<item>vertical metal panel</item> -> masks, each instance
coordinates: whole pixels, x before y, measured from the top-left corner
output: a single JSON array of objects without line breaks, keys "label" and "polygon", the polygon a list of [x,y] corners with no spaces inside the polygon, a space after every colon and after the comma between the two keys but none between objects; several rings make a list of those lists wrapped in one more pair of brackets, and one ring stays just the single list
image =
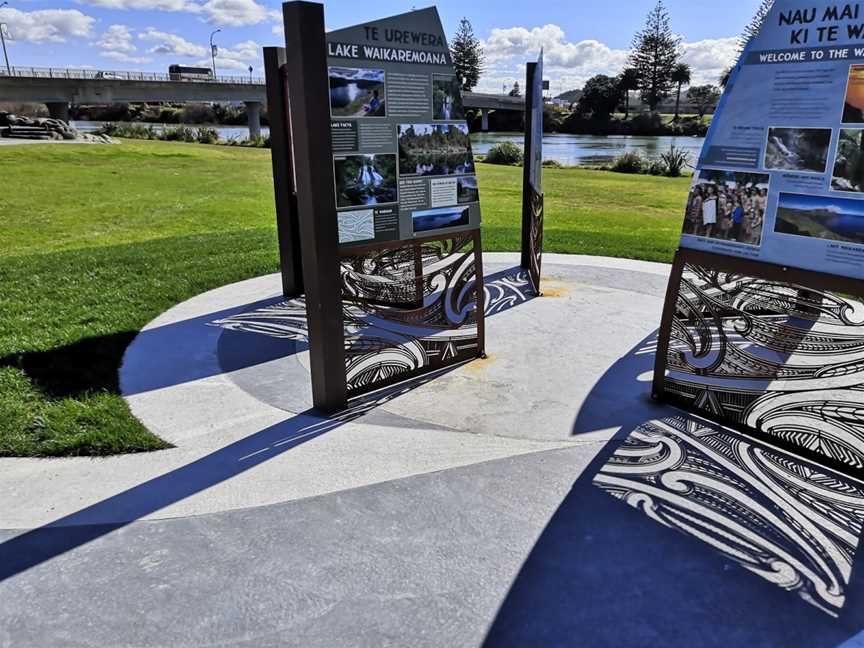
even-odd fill
[{"label": "vertical metal panel", "polygon": [[303,295],[302,257],[300,249],[297,203],[293,164],[287,89],[283,73],[286,60],[285,47],[264,47],[264,54],[268,111],[270,126],[270,142],[275,194],[277,227],[283,295],[286,300]]},{"label": "vertical metal panel", "polygon": [[340,269],[330,126],[329,95],[323,5],[309,2],[291,2],[283,4],[286,49],[290,54],[285,66],[289,92],[289,108],[294,159],[298,161],[295,171],[300,241],[309,330],[310,365],[314,406],[326,411],[338,410],[347,404],[347,395]]},{"label": "vertical metal panel", "polygon": [[530,185],[530,163],[529,158],[530,152],[533,148],[533,121],[534,79],[537,68],[537,63],[529,62],[526,69],[526,80],[524,112],[524,138],[523,161],[523,185],[521,251],[521,268],[530,269],[531,250],[530,241],[531,211],[531,195],[528,189]]},{"label": "vertical metal panel", "polygon": [[790,449],[847,472],[864,473],[864,300],[864,289],[858,280],[686,249],[676,255],[659,336],[654,379],[654,396],[741,431]]}]

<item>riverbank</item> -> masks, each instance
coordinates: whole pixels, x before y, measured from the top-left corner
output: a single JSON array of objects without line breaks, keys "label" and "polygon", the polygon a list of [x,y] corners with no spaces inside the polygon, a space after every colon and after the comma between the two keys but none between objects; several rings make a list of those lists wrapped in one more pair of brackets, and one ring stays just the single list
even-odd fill
[{"label": "riverbank", "polygon": [[[119,392],[116,374],[125,349],[143,325],[178,302],[221,285],[277,271],[278,262],[269,150],[126,140],[115,146],[30,146],[5,148],[0,159],[0,174],[9,190],[0,194],[0,283],[0,434],[0,456],[100,455],[166,447],[133,418]],[[547,251],[601,255],[669,262],[676,245],[689,181],[574,169],[547,169],[545,173]],[[518,250],[521,232],[521,168],[477,165],[484,221],[484,249],[492,251]],[[39,191],[27,191],[38,177]]]},{"label": "riverbank", "polygon": [[[639,136],[621,135],[613,136],[546,133],[543,140],[544,148],[544,160],[556,162],[564,166],[602,167],[611,165],[618,156],[628,153],[636,153],[648,160],[657,159],[673,147],[686,151],[692,164],[696,163],[704,143],[704,138],[677,136]],[[470,133],[474,155],[486,155],[491,147],[501,142],[513,142],[521,147],[524,142],[524,133],[491,132],[487,133]],[[248,128],[235,126],[188,126],[189,131],[202,129],[215,132],[222,143],[240,143],[249,138]],[[154,132],[177,130],[179,126],[168,124],[118,124],[122,127],[131,127],[147,133],[152,127]],[[98,122],[74,121],[71,125],[84,132],[97,132],[111,122]],[[269,131],[265,126],[262,130],[262,140],[268,137]]]}]

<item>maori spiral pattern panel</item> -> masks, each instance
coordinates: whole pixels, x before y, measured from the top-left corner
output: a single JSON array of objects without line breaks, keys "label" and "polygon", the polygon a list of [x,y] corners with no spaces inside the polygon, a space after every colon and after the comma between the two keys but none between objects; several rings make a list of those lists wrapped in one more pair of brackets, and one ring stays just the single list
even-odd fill
[{"label": "maori spiral pattern panel", "polygon": [[595,485],[647,515],[652,520],[703,541],[743,568],[791,592],[835,618],[846,604],[846,589],[851,578],[855,554],[864,525],[864,488],[858,483],[790,454],[751,442],[734,433],[706,427],[691,417],[673,417],[644,424],[634,430],[592,481]]},{"label": "maori spiral pattern panel", "polygon": [[535,295],[540,295],[540,282],[543,246],[544,224],[544,195],[536,191],[532,185],[528,183],[528,189],[530,193],[530,202],[531,216],[529,234],[529,254],[530,258],[529,277]]},{"label": "maori spiral pattern panel", "polygon": [[358,254],[347,251],[341,262],[345,330],[346,370],[349,394],[354,395],[379,388],[420,374],[477,357],[482,349],[478,326],[482,311],[477,307],[484,293],[478,291],[476,258],[479,253],[479,242],[474,232],[442,239],[405,245]]},{"label": "maori spiral pattern panel", "polygon": [[745,426],[825,456],[857,469],[864,469],[864,303],[850,297],[818,291],[796,285],[711,270],[694,265],[686,265],[680,286],[670,337],[665,390],[673,399],[725,421]]}]

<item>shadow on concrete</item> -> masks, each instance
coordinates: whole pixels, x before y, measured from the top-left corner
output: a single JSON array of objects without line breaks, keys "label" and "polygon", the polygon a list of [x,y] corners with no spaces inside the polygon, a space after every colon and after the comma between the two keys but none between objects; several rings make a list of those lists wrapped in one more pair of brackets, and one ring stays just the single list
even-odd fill
[{"label": "shadow on concrete", "polygon": [[484,313],[487,318],[499,314],[537,298],[532,292],[527,270],[517,266],[515,266],[484,276],[484,285],[485,296],[484,305]]},{"label": "shadow on concrete", "polygon": [[810,648],[833,648],[864,628],[864,588],[861,577],[862,557],[856,557],[852,579],[846,589],[847,602],[837,619],[779,586],[760,577],[719,554],[695,536],[678,533],[631,508],[591,483],[617,447],[602,452],[575,484],[549,522],[515,580],[488,633],[486,647],[539,645],[546,646],[798,646]]},{"label": "shadow on concrete", "polygon": [[782,450],[760,444],[708,422],[647,401],[657,337],[650,336],[606,372],[577,415],[574,435],[619,426],[620,430],[583,471],[543,531],[510,588],[488,632],[485,646],[797,646],[833,648],[864,629],[864,556],[856,555],[864,524],[864,485]]},{"label": "shadow on concrete", "polygon": [[352,400],[347,409],[329,417],[314,410],[301,413],[213,452],[197,460],[133,487],[39,528],[24,532],[0,545],[0,582],[105,535],[247,471],[302,444],[363,416],[375,408],[459,366],[455,365]]},{"label": "shadow on concrete", "polygon": [[[302,352],[309,348],[305,325],[305,304],[302,298],[284,302],[278,296],[144,331],[133,342],[135,353],[128,356],[122,371],[123,394],[133,395],[255,366]],[[490,317],[532,300],[526,270],[514,267],[485,276],[486,316]],[[196,357],[194,362],[188,361],[188,342],[193,339],[197,348],[218,349],[217,353],[207,357]],[[119,348],[113,367],[118,368],[123,354]],[[258,334],[247,338],[249,333]]]},{"label": "shadow on concrete", "polygon": [[577,413],[571,435],[578,435],[615,428],[620,428],[614,437],[622,438],[638,425],[654,416],[661,416],[669,410],[651,400],[651,390],[657,343],[657,331],[645,338],[628,353],[616,361],[600,378],[594,386]]},{"label": "shadow on concrete", "polygon": [[[196,347],[215,349],[223,329],[210,325],[213,321],[225,319],[249,311],[272,306],[282,300],[278,297],[272,297],[143,331],[133,341],[130,349],[136,348],[136,353],[119,359],[116,368],[120,368],[120,360],[126,363],[121,370],[121,384],[124,395],[133,395],[213,376],[224,372],[217,356],[197,357],[192,361],[187,357],[189,341],[194,339]],[[291,346],[275,349],[271,347],[263,348],[269,355],[265,357],[253,350],[245,357],[236,357],[232,359],[234,369],[250,367],[265,361],[281,357],[291,350]]]}]

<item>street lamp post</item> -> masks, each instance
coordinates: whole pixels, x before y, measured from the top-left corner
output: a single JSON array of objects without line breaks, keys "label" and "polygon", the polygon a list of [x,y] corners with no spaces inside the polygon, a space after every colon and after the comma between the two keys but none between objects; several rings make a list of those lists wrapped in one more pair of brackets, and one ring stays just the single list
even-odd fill
[{"label": "street lamp post", "polygon": [[248,69],[250,76],[250,85],[253,81],[253,66],[249,65]]},{"label": "street lamp post", "polygon": [[[8,75],[11,77],[12,76],[5,39],[6,32],[7,26],[5,23],[0,23],[0,44],[2,44],[3,53]],[[8,5],[8,1],[0,2],[0,8]]]},{"label": "street lamp post", "polygon": [[215,82],[216,76],[216,71],[215,58],[217,49],[213,42],[213,36],[217,33],[221,32],[221,29],[215,29],[210,35],[210,45],[212,65],[213,76]]}]

